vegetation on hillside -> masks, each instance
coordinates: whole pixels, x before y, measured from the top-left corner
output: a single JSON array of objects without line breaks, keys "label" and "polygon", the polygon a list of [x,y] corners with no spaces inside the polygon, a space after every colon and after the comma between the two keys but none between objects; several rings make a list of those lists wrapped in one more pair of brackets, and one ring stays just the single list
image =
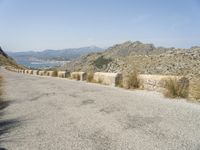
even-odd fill
[{"label": "vegetation on hillside", "polygon": [[93,65],[100,69],[104,67],[104,66],[107,67],[107,65],[113,60],[110,58],[106,58],[103,56],[101,56],[99,57],[95,60],[93,64],[95,64]]},{"label": "vegetation on hillside", "polygon": [[4,57],[5,56],[0,55],[0,66],[11,66],[15,68],[25,68],[21,66],[16,63],[13,59]]},{"label": "vegetation on hillside", "polygon": [[19,65],[11,58],[1,49],[1,46],[0,48],[0,66],[10,66],[16,68],[20,68],[18,69],[23,68],[25,68]]}]

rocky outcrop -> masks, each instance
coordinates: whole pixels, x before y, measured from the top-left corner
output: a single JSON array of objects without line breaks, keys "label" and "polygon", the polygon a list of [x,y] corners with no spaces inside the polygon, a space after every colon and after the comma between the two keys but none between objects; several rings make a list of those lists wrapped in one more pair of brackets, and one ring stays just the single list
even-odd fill
[{"label": "rocky outcrop", "polygon": [[0,48],[0,55],[4,56],[4,57],[8,58],[8,55],[3,51],[1,47]]}]

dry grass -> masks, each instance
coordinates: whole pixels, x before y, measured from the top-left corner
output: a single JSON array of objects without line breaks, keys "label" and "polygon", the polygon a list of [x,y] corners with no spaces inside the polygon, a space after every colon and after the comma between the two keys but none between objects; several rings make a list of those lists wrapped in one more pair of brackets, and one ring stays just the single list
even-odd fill
[{"label": "dry grass", "polygon": [[164,94],[166,97],[175,98],[187,98],[188,96],[189,91],[188,86],[189,88],[189,84],[188,82],[180,81],[176,78],[167,78],[169,79],[165,79],[164,82],[164,87],[166,90],[164,93]]},{"label": "dry grass", "polygon": [[200,79],[193,81],[190,86],[190,92],[189,90],[190,94],[190,97],[196,100],[200,101]]},{"label": "dry grass", "polygon": [[99,78],[97,83],[102,84],[103,84],[103,79]]},{"label": "dry grass", "polygon": [[87,73],[87,82],[94,82],[94,73],[95,72],[91,71]]},{"label": "dry grass", "polygon": [[136,71],[134,71],[125,76],[122,82],[119,82],[119,86],[122,87],[123,87],[127,89],[135,89],[140,88],[140,81],[138,77],[138,72]]}]

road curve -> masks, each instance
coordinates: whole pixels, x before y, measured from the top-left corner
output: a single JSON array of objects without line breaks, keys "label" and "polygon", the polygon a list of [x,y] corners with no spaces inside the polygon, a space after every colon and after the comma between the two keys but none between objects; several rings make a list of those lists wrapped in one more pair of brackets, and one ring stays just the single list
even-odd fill
[{"label": "road curve", "polygon": [[49,77],[42,77],[15,73],[0,69],[0,75],[4,76],[5,80],[5,91],[4,100],[10,101],[10,105],[4,109],[4,114],[0,121],[16,120],[12,123],[17,125],[0,135],[1,147],[11,150],[65,150],[162,150],[196,150],[200,149],[200,105],[188,102],[180,99],[176,100],[166,99],[160,93],[136,90],[131,91],[118,88],[83,82]]}]

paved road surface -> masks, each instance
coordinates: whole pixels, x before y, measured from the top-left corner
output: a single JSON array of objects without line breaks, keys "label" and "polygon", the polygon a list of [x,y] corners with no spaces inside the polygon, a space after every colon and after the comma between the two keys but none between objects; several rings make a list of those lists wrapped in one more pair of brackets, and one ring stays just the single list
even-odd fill
[{"label": "paved road surface", "polygon": [[130,91],[122,89],[77,81],[47,77],[42,77],[13,73],[1,69],[0,74],[4,76],[6,81],[5,89],[6,91],[5,99],[11,101],[10,105],[4,109],[4,113],[3,119],[14,124],[9,130],[1,135],[1,146],[10,150],[101,150],[173,150],[177,149],[182,150],[200,150],[200,105],[187,102],[183,100],[172,100],[164,98],[161,94],[155,92],[139,91]]}]

